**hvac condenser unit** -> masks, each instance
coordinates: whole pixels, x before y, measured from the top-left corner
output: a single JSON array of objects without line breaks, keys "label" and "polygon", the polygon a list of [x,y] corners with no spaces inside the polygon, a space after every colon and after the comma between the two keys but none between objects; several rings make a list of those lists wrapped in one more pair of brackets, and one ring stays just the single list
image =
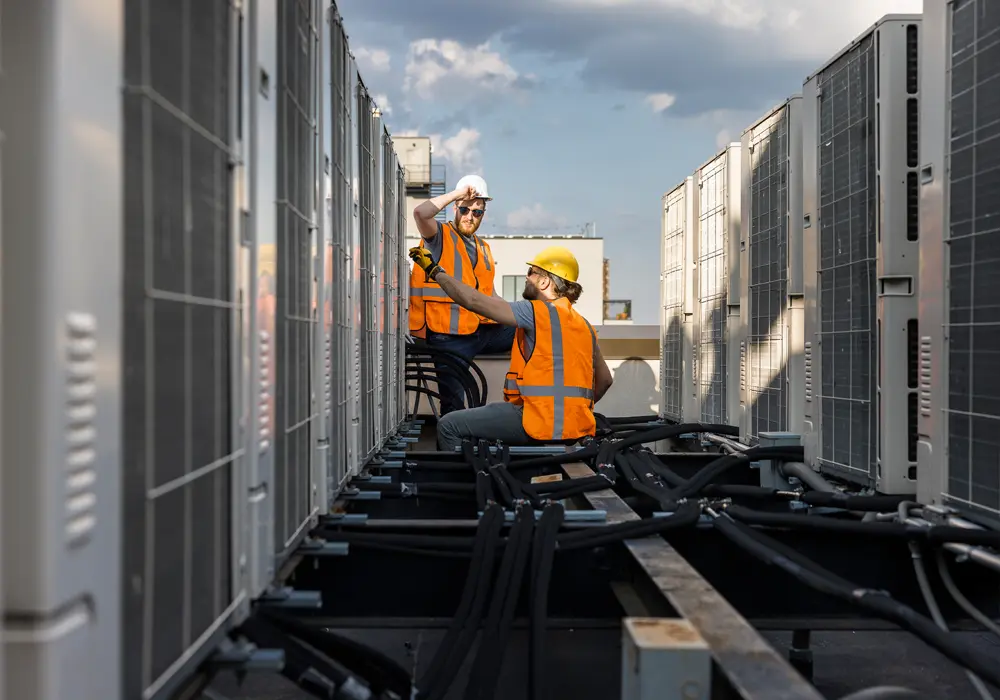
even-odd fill
[{"label": "hvac condenser unit", "polygon": [[741,432],[745,441],[755,444],[761,432],[790,432],[802,435],[804,308],[802,269],[802,99],[796,94],[743,132],[741,144],[742,178],[742,236],[745,244],[741,252],[742,312],[745,336],[741,353],[742,363],[740,374],[741,390],[746,413]]},{"label": "hvac condenser unit", "polygon": [[697,269],[696,278],[695,382],[701,421],[705,423],[739,425],[741,421],[741,399],[739,389],[740,349],[742,326],[740,315],[740,231],[741,219],[740,144],[733,142],[695,172],[695,179],[698,189],[696,252]]},{"label": "hvac condenser unit", "polygon": [[661,417],[678,422],[698,421],[700,417],[694,371],[694,353],[695,259],[698,212],[698,191],[694,177],[690,177],[663,197],[663,214],[661,234],[661,353],[660,374],[661,396]]},{"label": "hvac condenser unit", "polygon": [[916,428],[919,151],[918,132],[920,16],[885,16],[806,81],[803,90],[803,221],[806,310],[805,377],[805,440],[807,461],[822,471],[886,493],[912,493],[916,485]]},{"label": "hvac condenser unit", "polygon": [[998,18],[995,3],[984,0],[924,0],[921,129],[922,188],[920,222],[921,287],[920,292],[920,440],[917,495],[921,501],[942,503],[1000,523],[1000,366],[1000,279],[996,271],[1000,245],[1000,104],[996,99],[1000,83],[1000,62],[990,58],[997,47]]}]

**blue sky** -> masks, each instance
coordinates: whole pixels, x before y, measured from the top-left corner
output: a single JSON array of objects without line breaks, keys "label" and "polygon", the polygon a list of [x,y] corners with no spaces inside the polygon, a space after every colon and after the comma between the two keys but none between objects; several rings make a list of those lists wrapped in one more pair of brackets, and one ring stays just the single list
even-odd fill
[{"label": "blue sky", "polygon": [[493,199],[482,232],[500,234],[577,233],[594,221],[611,263],[611,296],[632,300],[636,323],[658,323],[661,197],[771,107],[799,89],[805,77],[885,13],[921,11],[921,0],[442,0],[339,0],[338,4],[364,81],[377,99],[392,133],[428,135],[433,139],[436,161],[447,164],[449,187],[463,174],[474,171],[486,177]]}]

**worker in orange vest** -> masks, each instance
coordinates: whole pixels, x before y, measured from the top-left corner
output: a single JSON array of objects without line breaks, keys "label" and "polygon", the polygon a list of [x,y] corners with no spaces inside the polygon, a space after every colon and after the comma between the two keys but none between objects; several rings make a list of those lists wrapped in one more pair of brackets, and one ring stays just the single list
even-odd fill
[{"label": "worker in orange vest", "polygon": [[451,451],[465,438],[499,440],[511,446],[539,442],[570,442],[595,434],[594,404],[604,395],[614,380],[601,353],[596,334],[588,321],[572,307],[583,291],[578,283],[579,265],[574,255],[564,247],[554,246],[545,249],[529,262],[522,300],[511,302],[485,294],[445,272],[424,247],[410,248],[410,256],[421,270],[463,308],[517,330],[504,386],[504,402],[452,412],[440,420],[437,427],[439,449]]},{"label": "worker in orange vest", "polygon": [[[494,285],[495,265],[489,245],[476,234],[485,217],[486,203],[491,200],[485,180],[477,175],[468,175],[459,180],[454,191],[423,202],[414,209],[413,215],[422,240],[420,245],[441,268],[465,284],[489,296],[497,297]],[[470,361],[480,354],[497,354],[509,352],[514,338],[514,329],[500,325],[455,303],[439,285],[414,266],[411,272],[410,289],[409,330],[411,336],[425,339],[428,346],[448,350]],[[465,395],[462,382],[448,362],[435,362],[441,415],[463,408]],[[435,217],[441,210],[454,202],[454,219],[446,223],[438,222]]]}]

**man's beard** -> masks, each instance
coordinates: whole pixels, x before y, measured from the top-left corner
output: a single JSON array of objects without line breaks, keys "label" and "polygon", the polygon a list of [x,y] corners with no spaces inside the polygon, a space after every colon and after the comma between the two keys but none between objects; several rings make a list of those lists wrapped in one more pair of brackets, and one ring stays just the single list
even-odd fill
[{"label": "man's beard", "polygon": [[472,222],[460,221],[456,222],[456,226],[459,232],[460,233],[467,236],[473,234],[478,230],[481,220],[473,220]]},{"label": "man's beard", "polygon": [[526,300],[536,300],[538,297],[538,291],[534,284],[530,281],[526,280],[524,288],[522,292],[522,297]]}]

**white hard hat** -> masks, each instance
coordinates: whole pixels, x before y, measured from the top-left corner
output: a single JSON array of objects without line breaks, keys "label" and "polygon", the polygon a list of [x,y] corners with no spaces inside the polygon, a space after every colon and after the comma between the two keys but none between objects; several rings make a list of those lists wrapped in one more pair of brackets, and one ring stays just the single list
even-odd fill
[{"label": "white hard hat", "polygon": [[488,193],[488,187],[486,182],[481,176],[475,175],[466,175],[460,179],[456,185],[456,190],[462,190],[472,186],[477,193],[484,200],[489,201],[492,199]]}]

